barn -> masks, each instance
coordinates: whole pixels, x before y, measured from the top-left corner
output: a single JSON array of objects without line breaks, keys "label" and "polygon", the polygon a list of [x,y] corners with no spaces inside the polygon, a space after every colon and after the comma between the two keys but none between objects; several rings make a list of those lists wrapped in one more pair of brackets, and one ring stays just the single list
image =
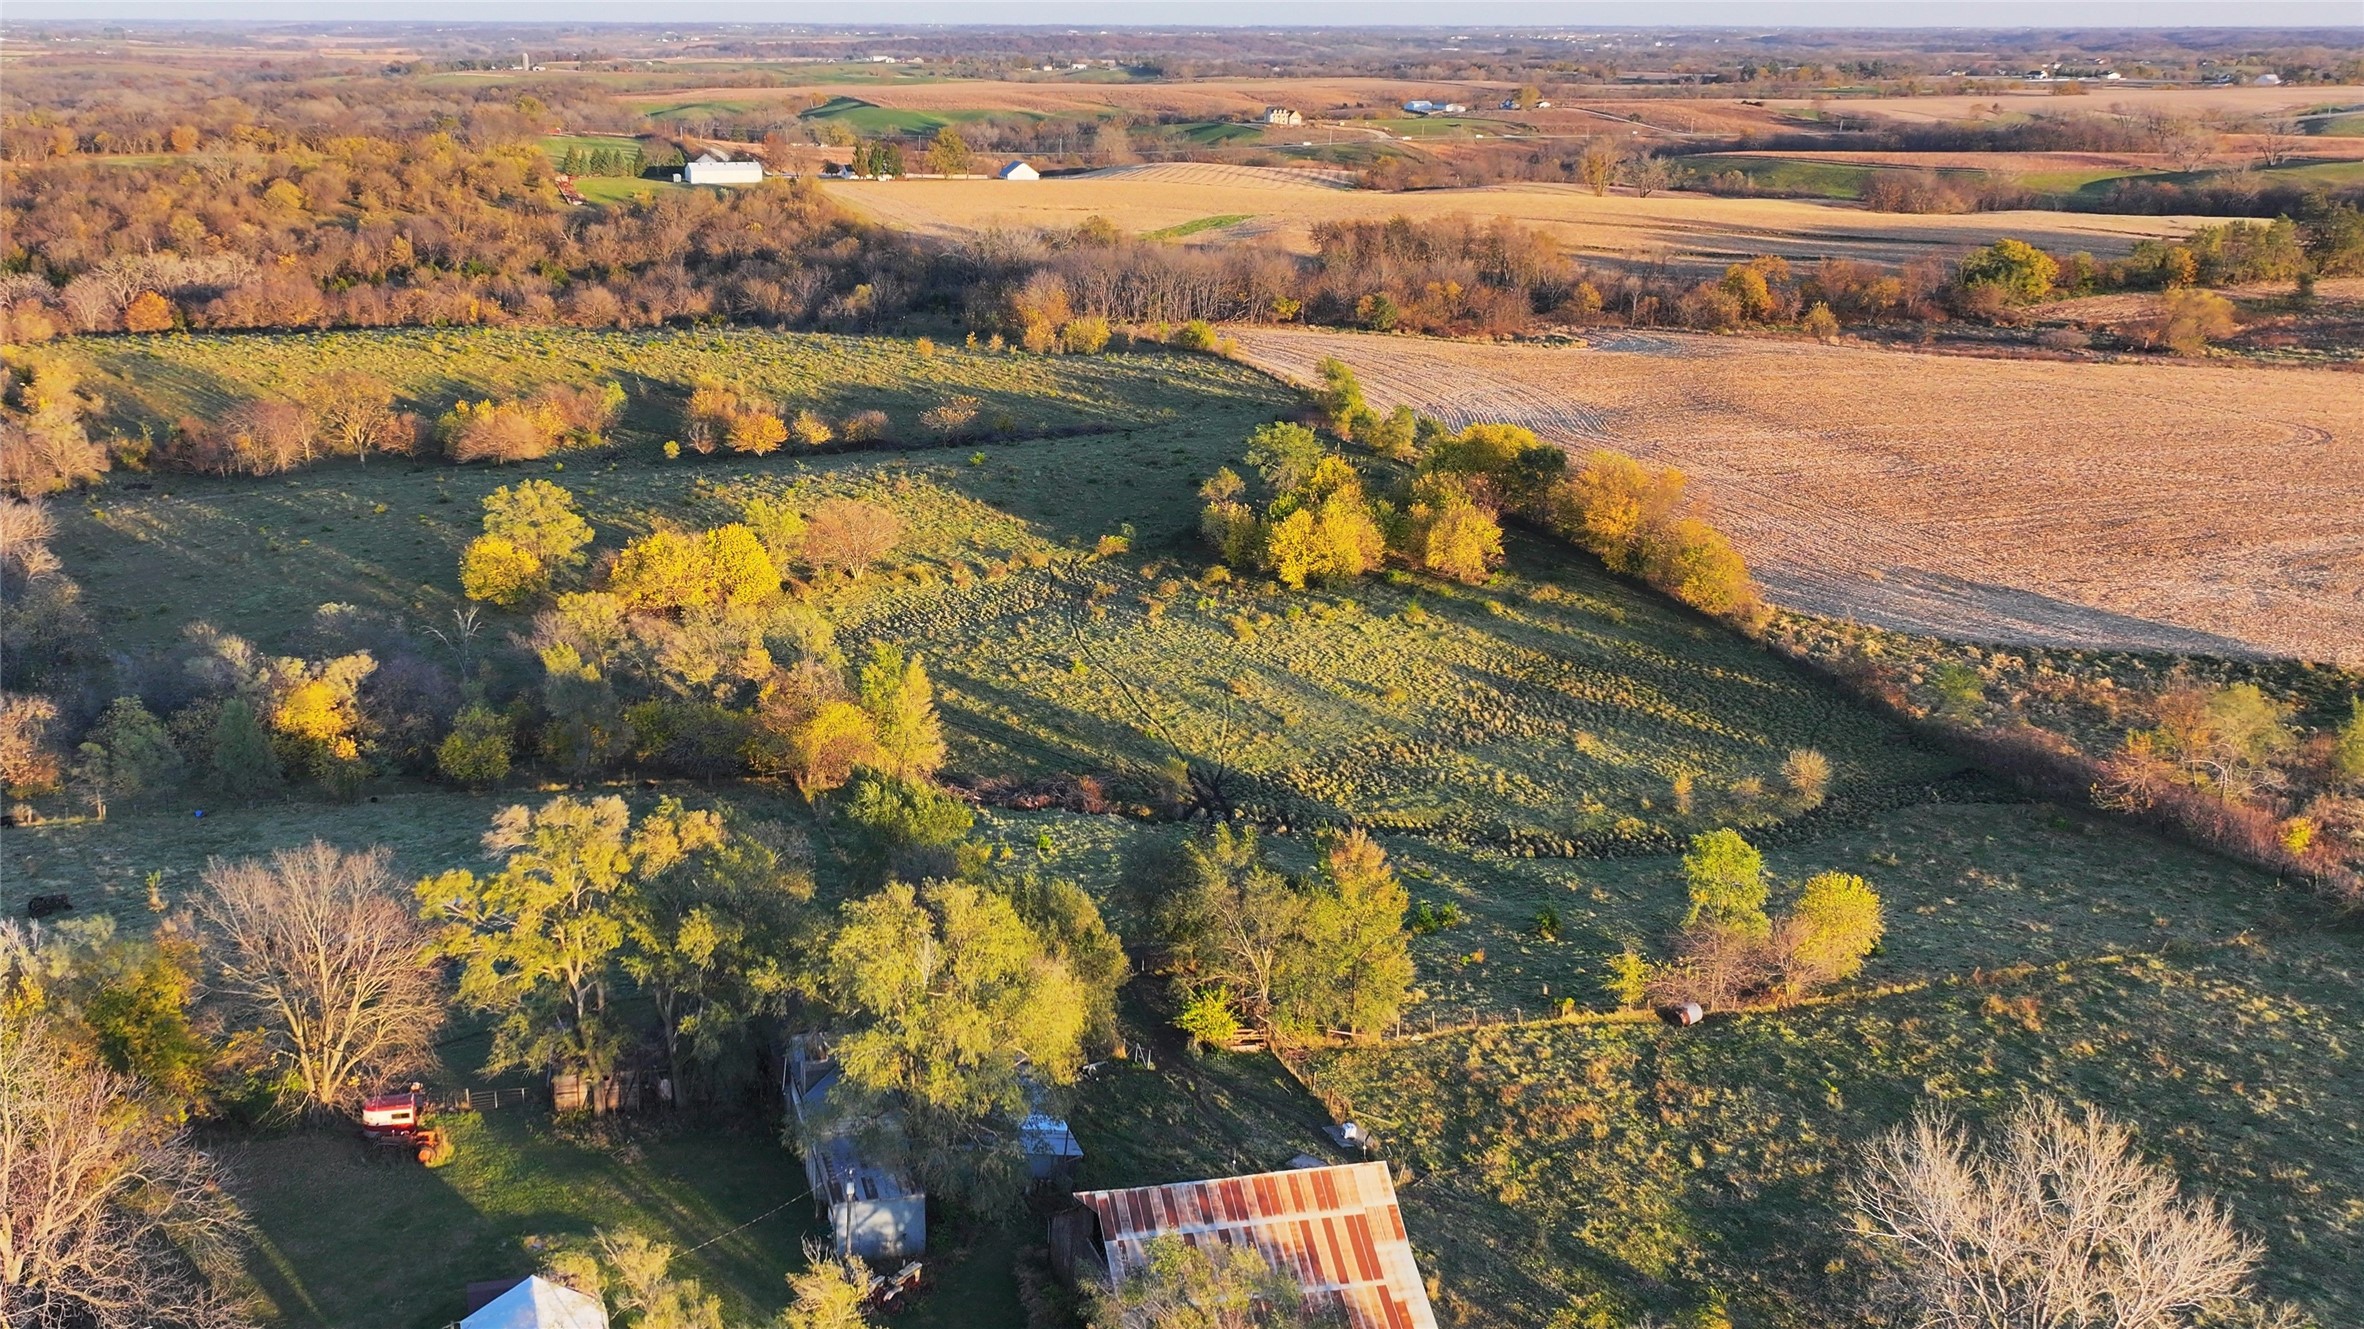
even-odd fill
[{"label": "barn", "polygon": [[1041,179],[1039,171],[1024,161],[1011,161],[995,173],[995,178],[1007,181],[1033,181]]},{"label": "barn", "polygon": [[1053,1222],[1053,1259],[1071,1277],[1123,1278],[1145,1265],[1151,1241],[1174,1236],[1192,1244],[1250,1245],[1274,1267],[1294,1277],[1314,1304],[1338,1312],[1350,1329],[1438,1329],[1384,1162],[1366,1162],[1128,1189],[1077,1193],[1082,1208]]}]

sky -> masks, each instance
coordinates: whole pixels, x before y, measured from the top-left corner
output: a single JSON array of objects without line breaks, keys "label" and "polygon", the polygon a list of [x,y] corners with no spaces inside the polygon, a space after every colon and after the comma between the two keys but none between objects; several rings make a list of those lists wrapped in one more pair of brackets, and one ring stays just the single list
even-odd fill
[{"label": "sky", "polygon": [[396,6],[377,0],[12,0],[5,16],[19,22],[36,19],[533,21],[579,22],[958,23],[1135,25],[1255,25],[1379,24],[1584,27],[1588,26],[2021,27],[2364,26],[2364,0],[1456,0],[1175,0],[676,0],[654,7],[641,0],[407,0]]}]

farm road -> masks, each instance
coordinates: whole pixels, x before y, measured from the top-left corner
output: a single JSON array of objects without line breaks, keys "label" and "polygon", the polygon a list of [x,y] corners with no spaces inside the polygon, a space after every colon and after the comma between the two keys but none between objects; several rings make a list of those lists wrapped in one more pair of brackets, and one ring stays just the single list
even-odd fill
[{"label": "farm road", "polygon": [[2339,371],[1989,360],[1842,346],[1663,333],[1606,333],[1591,347],[1500,345],[1300,330],[1240,331],[1246,360],[1282,377],[1305,382],[1325,355],[1353,366],[1375,406],[1410,404],[1457,425],[1486,419],[1523,424],[1573,450],[1605,445],[1686,470],[1779,605],[1961,640],[2364,662],[2364,381]]}]

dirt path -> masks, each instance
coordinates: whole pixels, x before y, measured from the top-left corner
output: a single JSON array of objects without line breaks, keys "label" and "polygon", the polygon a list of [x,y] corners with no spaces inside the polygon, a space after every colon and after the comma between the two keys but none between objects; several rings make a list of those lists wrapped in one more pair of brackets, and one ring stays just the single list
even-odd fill
[{"label": "dirt path", "polygon": [[1249,362],[1299,381],[1327,354],[1353,365],[1375,405],[1411,404],[1458,425],[1482,419],[1516,422],[1574,448],[1604,444],[1684,468],[1779,603],[1804,611],[1971,640],[2312,658],[2364,665],[2364,376],[2327,371],[1992,360],[1686,334],[1605,332],[1586,347],[1500,346],[1312,331],[1250,330],[1240,334]]}]

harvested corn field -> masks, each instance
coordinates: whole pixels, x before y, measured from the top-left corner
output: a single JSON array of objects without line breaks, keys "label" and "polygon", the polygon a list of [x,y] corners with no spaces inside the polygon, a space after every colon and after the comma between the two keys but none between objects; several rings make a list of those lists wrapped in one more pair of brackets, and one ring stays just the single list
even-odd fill
[{"label": "harvested corn field", "polygon": [[1545,231],[1577,254],[1703,268],[1766,253],[1801,260],[1833,256],[1895,264],[1959,251],[2011,235],[2059,252],[2123,256],[2143,237],[2180,236],[2196,224],[2192,219],[2025,211],[1945,216],[1882,214],[1819,201],[1717,198],[1678,193],[1597,196],[1577,186],[1536,183],[1392,193],[1338,188],[1336,179],[1320,173],[1174,162],[1143,170],[1104,171],[1019,184],[981,178],[832,182],[830,196],[895,227],[954,238],[996,228],[1071,227],[1096,214],[1130,232],[1153,232],[1211,215],[1250,214],[1270,217],[1272,225],[1234,230],[1228,238],[1261,238],[1302,254],[1312,252],[1312,224],[1326,220],[1501,218]]},{"label": "harvested corn field", "polygon": [[1375,405],[1411,404],[1452,421],[1510,420],[1577,448],[1602,443],[1688,470],[1780,605],[1966,640],[2297,657],[2355,663],[2364,652],[2364,379],[2334,371],[1973,359],[1862,348],[1668,334],[1611,333],[1586,348],[1487,345],[1335,333],[1252,331],[1241,334],[1248,359],[1283,376],[1304,380],[1324,355],[1353,365]]}]

